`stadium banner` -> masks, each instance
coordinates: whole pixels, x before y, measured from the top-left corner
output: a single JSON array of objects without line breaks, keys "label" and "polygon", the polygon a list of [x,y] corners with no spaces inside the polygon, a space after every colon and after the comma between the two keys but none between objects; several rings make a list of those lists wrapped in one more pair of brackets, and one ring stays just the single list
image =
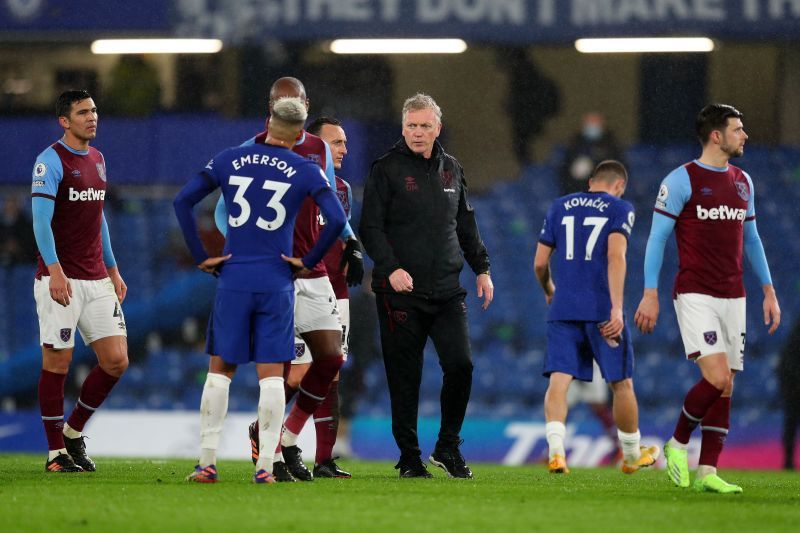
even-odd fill
[{"label": "stadium banner", "polygon": [[[194,411],[107,410],[98,412],[90,421],[86,429],[87,447],[91,454],[97,456],[171,458],[193,458],[197,456],[199,443],[199,414]],[[547,452],[544,420],[487,419],[467,418],[461,434],[464,439],[462,450],[468,461],[520,465],[545,462]],[[747,469],[779,469],[783,466],[778,419],[773,416],[739,430],[734,425],[720,460],[720,467]],[[570,467],[592,467],[606,464],[614,451],[614,444],[595,421],[567,423],[567,450]],[[46,443],[39,414],[34,410],[0,414],[0,453],[21,452],[45,453]],[[351,447],[359,459],[380,460],[395,460],[398,454],[391,432],[391,420],[386,417],[357,417],[352,422]],[[251,413],[233,412],[228,415],[220,443],[219,457],[227,459],[248,459],[251,451],[246,429],[255,416]],[[421,418],[419,425],[420,444],[425,458],[434,447],[438,430],[438,418]],[[641,429],[643,444],[663,446],[665,437],[671,435],[672,425],[643,425]],[[313,461],[315,444],[313,424],[307,424],[298,442],[306,460]],[[697,465],[700,441],[698,432],[689,445],[690,465]],[[663,456],[657,465],[663,467]],[[800,463],[800,448],[796,459]]]},{"label": "stadium banner", "polygon": [[336,38],[417,37],[458,37],[477,42],[537,43],[569,42],[578,37],[704,35],[731,40],[796,38],[800,33],[800,6],[796,0],[353,0],[226,0],[166,1],[152,0],[91,2],[87,0],[76,0],[66,3],[55,0],[0,0],[0,31],[91,31],[108,33],[113,30],[158,31],[186,37],[217,37],[230,43],[272,40],[307,40]]}]

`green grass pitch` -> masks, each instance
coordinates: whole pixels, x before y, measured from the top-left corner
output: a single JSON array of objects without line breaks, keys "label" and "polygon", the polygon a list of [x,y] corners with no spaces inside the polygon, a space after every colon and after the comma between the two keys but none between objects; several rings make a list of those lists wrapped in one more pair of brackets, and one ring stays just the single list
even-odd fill
[{"label": "green grass pitch", "polygon": [[473,463],[475,480],[452,480],[433,467],[434,480],[400,480],[391,463],[341,460],[341,465],[355,474],[351,480],[320,479],[308,483],[252,485],[252,464],[242,461],[219,461],[220,482],[211,486],[184,482],[194,463],[189,460],[98,459],[98,472],[73,475],[44,473],[43,456],[0,454],[0,531],[212,531],[349,531],[487,531],[495,533],[510,531],[744,531],[800,531],[800,473],[725,471],[723,477],[744,487],[744,495],[701,494],[672,486],[663,471],[642,471],[629,477],[612,468],[574,469],[569,476],[549,475],[542,464],[516,468]]}]

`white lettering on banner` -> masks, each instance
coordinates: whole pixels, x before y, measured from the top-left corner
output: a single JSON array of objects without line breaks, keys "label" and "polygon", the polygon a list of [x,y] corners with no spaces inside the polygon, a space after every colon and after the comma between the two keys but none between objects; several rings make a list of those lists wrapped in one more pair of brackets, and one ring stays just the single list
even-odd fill
[{"label": "white lettering on banner", "polygon": [[381,5],[380,14],[381,12],[380,18],[384,21],[390,22],[395,21],[399,18],[399,10],[400,0],[379,0]]},{"label": "white lettering on banner", "polygon": [[[769,13],[772,19],[780,19],[787,16],[800,17],[800,0],[769,0]],[[791,11],[787,14],[787,6]]]},{"label": "white lettering on banner", "polygon": [[443,22],[452,16],[456,21],[468,23],[487,22],[494,24],[509,24],[522,25],[526,23],[527,14],[524,0],[417,0],[416,9],[416,14],[418,22],[433,23]]},{"label": "white lettering on banner", "polygon": [[[504,436],[515,439],[515,441],[503,459],[501,464],[508,465],[521,465],[525,463],[530,455],[539,439],[546,438],[545,424],[538,423],[512,422],[506,428],[504,432]],[[571,436],[573,431],[571,427],[567,427],[567,434],[565,440]]]},{"label": "white lettering on banner", "polygon": [[325,20],[338,21],[368,21],[374,19],[374,14],[369,4],[369,0],[309,0],[307,6],[307,19],[315,21]]},{"label": "white lettering on banner", "polygon": [[746,19],[750,21],[755,21],[759,19],[760,15],[759,0],[744,0],[743,5],[743,14]]},{"label": "white lettering on banner", "polygon": [[703,21],[717,21],[726,19],[726,12],[723,0],[572,0],[571,9],[571,22],[577,26],[588,26],[606,24],[623,24],[632,22],[651,21],[655,22],[672,20],[676,18]]},{"label": "white lettering on banner", "polygon": [[556,17],[555,0],[539,0],[537,16],[539,23],[545,26],[552,26],[556,21]]}]

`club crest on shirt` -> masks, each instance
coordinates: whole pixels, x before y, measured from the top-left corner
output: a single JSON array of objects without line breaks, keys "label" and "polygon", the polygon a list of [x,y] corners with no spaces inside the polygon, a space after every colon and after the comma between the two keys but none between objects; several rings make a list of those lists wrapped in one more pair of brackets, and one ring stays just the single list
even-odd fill
[{"label": "club crest on shirt", "polygon": [[306,345],[303,343],[297,343],[296,342],[294,352],[295,354],[295,358],[298,359],[302,357],[305,353]]},{"label": "club crest on shirt", "polygon": [[69,328],[62,328],[60,331],[60,338],[63,342],[67,342],[70,340],[71,336],[71,329]]},{"label": "club crest on shirt", "polygon": [[45,163],[41,162],[40,162],[35,165],[34,170],[34,176],[38,178],[44,176],[47,170],[47,167]]},{"label": "club crest on shirt", "polygon": [[98,173],[98,174],[102,181],[106,182],[106,176],[105,167],[103,163],[97,163],[96,166]]},{"label": "club crest on shirt", "polygon": [[735,182],[736,188],[737,188],[737,192],[740,198],[745,201],[749,201],[749,196],[750,196],[748,184],[744,182]]},{"label": "club crest on shirt", "polygon": [[703,332],[704,339],[707,344],[711,345],[715,345],[717,342],[717,333],[718,332],[714,331]]}]

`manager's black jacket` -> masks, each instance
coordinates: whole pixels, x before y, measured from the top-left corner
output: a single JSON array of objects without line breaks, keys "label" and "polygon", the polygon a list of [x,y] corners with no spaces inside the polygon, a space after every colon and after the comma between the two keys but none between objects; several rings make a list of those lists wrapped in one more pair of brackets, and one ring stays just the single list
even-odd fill
[{"label": "manager's black jacket", "polygon": [[413,279],[413,295],[428,298],[445,298],[464,291],[458,281],[464,258],[476,275],[488,272],[490,264],[488,254],[478,230],[473,209],[467,199],[467,188],[462,167],[455,158],[445,152],[439,142],[435,141],[431,157],[427,159],[411,151],[402,138],[385,154],[374,162],[365,185],[361,222],[359,231],[365,250],[375,263],[372,286],[374,292],[394,292],[387,277],[398,268],[406,270]]}]

